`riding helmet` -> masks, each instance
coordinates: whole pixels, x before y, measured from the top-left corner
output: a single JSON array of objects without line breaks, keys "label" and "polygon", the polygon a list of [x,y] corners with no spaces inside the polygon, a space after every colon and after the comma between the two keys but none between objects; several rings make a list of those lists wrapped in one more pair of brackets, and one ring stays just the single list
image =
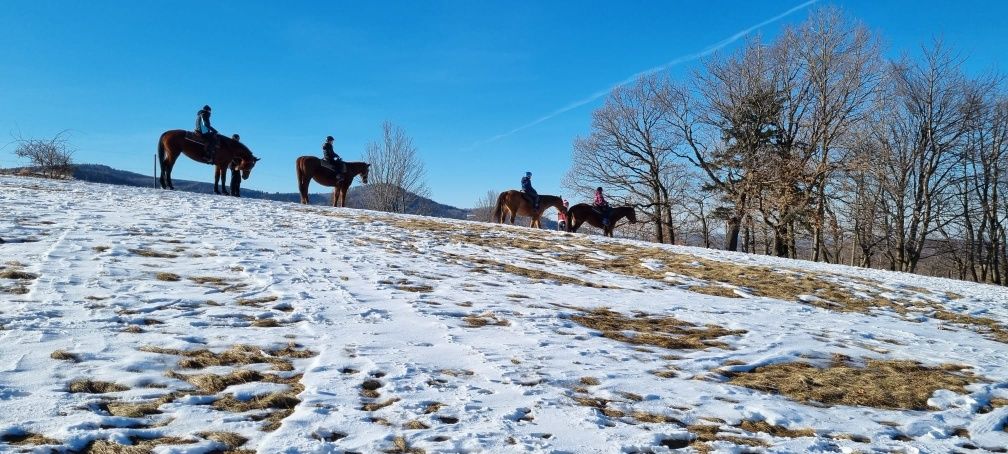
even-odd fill
[{"label": "riding helmet", "polygon": [[596,192],[601,192],[603,191],[602,187],[597,187],[596,190]]},{"label": "riding helmet", "polygon": [[532,172],[528,171],[526,172],[526,176],[530,177],[532,176]]},{"label": "riding helmet", "polygon": [[211,107],[208,105],[204,105],[203,108],[203,110],[208,111],[208,112],[211,111]]},{"label": "riding helmet", "polygon": [[326,139],[327,142],[335,140],[334,139],[334,137],[330,135],[331,136],[327,136]]}]

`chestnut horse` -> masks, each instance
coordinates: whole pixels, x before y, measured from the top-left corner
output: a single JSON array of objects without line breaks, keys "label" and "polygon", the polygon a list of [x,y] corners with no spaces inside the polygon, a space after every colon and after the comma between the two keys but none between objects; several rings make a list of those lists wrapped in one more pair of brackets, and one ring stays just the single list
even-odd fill
[{"label": "chestnut horse", "polygon": [[507,216],[510,216],[510,223],[514,224],[516,215],[529,216],[531,219],[530,227],[535,228],[541,228],[541,217],[545,210],[551,207],[555,208],[559,211],[565,211],[561,197],[550,195],[539,195],[539,210],[533,211],[531,202],[527,199],[522,191],[514,190],[510,190],[501,193],[498,198],[493,214],[493,221],[499,223],[504,223]]},{"label": "chestnut horse", "polygon": [[[228,137],[218,136],[219,145],[212,163],[207,159],[204,145],[187,139],[187,130],[168,130],[161,135],[158,142],[158,157],[161,167],[160,184],[163,189],[174,189],[171,177],[172,170],[178,158],[183,154],[198,162],[214,165],[215,169],[214,184],[214,193],[228,195],[226,183],[227,171],[234,161],[233,169],[241,172],[242,179],[247,179],[253,167],[258,160],[245,145]],[[220,182],[221,188],[217,189]]]},{"label": "chestnut horse", "polygon": [[322,165],[322,160],[314,156],[302,156],[296,159],[296,172],[299,190],[302,204],[309,204],[308,193],[309,183],[313,178],[317,183],[327,186],[333,187],[333,206],[345,207],[348,190],[355,176],[360,175],[363,183],[367,185],[370,164],[363,162],[345,162],[346,170],[342,175],[342,180],[337,179],[338,173]]},{"label": "chestnut horse", "polygon": [[614,228],[617,222],[625,217],[632,223],[637,223],[635,209],[629,206],[613,207],[609,213],[608,226],[604,226],[602,222],[603,218],[602,214],[591,205],[582,203],[570,207],[567,212],[568,232],[576,232],[581,225],[586,222],[594,227],[602,229],[605,236],[612,237]]}]

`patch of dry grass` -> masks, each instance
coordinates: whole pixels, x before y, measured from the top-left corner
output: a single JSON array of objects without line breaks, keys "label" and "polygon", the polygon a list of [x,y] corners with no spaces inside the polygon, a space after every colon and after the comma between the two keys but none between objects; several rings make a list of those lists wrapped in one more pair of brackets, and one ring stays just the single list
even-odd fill
[{"label": "patch of dry grass", "polygon": [[145,257],[158,258],[175,258],[179,257],[175,254],[160,252],[151,249],[145,248],[136,248],[127,250],[133,254]]},{"label": "patch of dry grass", "polygon": [[420,448],[414,447],[411,446],[403,436],[395,436],[392,441],[392,447],[384,451],[385,453],[394,454],[425,454],[426,451]]},{"label": "patch of dry grass", "polygon": [[79,356],[75,354],[68,352],[64,350],[56,350],[51,353],[50,358],[57,360],[61,360],[75,362],[80,362],[81,360]]},{"label": "patch of dry grass", "polygon": [[202,438],[223,444],[228,450],[233,450],[245,444],[248,440],[248,439],[236,433],[232,432],[214,431],[216,432],[202,432],[195,434]]},{"label": "patch of dry grass", "polygon": [[103,245],[99,245],[97,246],[93,246],[92,249],[95,253],[102,253],[110,249],[110,247],[108,246]]},{"label": "patch of dry grass", "polygon": [[172,402],[182,395],[179,393],[169,393],[159,398],[151,400],[134,402],[115,401],[107,403],[107,408],[110,414],[117,416],[135,418],[143,417],[148,415],[161,413],[159,407],[164,404]]},{"label": "patch of dry grass", "polygon": [[742,420],[736,427],[751,433],[766,433],[778,437],[794,438],[807,437],[815,437],[816,433],[814,429],[809,428],[789,429],[782,426],[769,424],[765,421],[756,421]]},{"label": "patch of dry grass", "polygon": [[71,393],[90,393],[99,394],[126,391],[130,388],[123,385],[110,382],[90,380],[91,379],[76,379],[67,384],[67,391]]},{"label": "patch of dry grass", "polygon": [[6,269],[0,268],[0,278],[6,279],[21,280],[33,280],[39,277],[37,274],[24,271],[17,269]]},{"label": "patch of dry grass", "polygon": [[938,367],[928,367],[914,361],[900,360],[877,360],[869,359],[862,368],[843,361],[836,361],[828,367],[820,368],[804,362],[792,362],[759,367],[750,371],[730,374],[730,383],[762,391],[781,394],[801,402],[818,402],[829,405],[846,405],[890,409],[929,410],[927,401],[936,390],[945,389],[962,393],[966,385],[983,380],[955,365],[945,365]]},{"label": "patch of dry grass", "polygon": [[143,328],[138,325],[130,325],[122,330],[122,332],[136,334],[146,332]]},{"label": "patch of dry grass", "polygon": [[280,327],[282,324],[275,319],[271,318],[260,318],[252,321],[251,325],[255,327],[270,328],[276,327]]},{"label": "patch of dry grass", "polygon": [[486,312],[481,314],[474,314],[463,317],[463,320],[468,327],[477,328],[490,325],[491,326],[508,326],[509,324],[508,320],[501,318],[490,312]]},{"label": "patch of dry grass", "polygon": [[715,339],[722,337],[743,334],[745,330],[731,330],[715,325],[699,326],[670,317],[643,313],[638,313],[632,316],[626,315],[603,308],[598,308],[571,316],[572,320],[588,328],[601,331],[603,337],[636,345],[649,345],[672,349],[704,349],[710,347],[728,348],[726,344]]},{"label": "patch of dry grass", "polygon": [[425,405],[423,412],[425,414],[429,414],[434,413],[440,410],[444,405],[443,403],[434,401],[436,402],[430,402]]},{"label": "patch of dry grass", "polygon": [[579,379],[579,381],[582,385],[589,386],[596,386],[600,384],[600,382],[597,378],[589,376],[584,376]]},{"label": "patch of dry grass", "polygon": [[310,350],[302,349],[292,342],[282,349],[266,350],[256,346],[248,345],[236,345],[224,351],[216,352],[206,349],[188,350],[168,349],[151,346],[142,346],[139,350],[152,353],[173,355],[182,357],[177,366],[188,369],[201,369],[212,366],[230,366],[266,363],[273,365],[274,369],[281,371],[288,371],[293,370],[292,359],[302,359],[312,357],[318,354]]},{"label": "patch of dry grass", "polygon": [[715,296],[731,298],[742,298],[734,290],[728,287],[717,285],[694,285],[686,288],[691,292]]},{"label": "patch of dry grass", "polygon": [[227,279],[219,277],[209,276],[193,276],[188,279],[197,284],[203,285],[204,284],[208,284],[216,286],[225,285],[229,283]]},{"label": "patch of dry grass", "polygon": [[11,445],[26,446],[53,445],[58,445],[62,443],[58,440],[53,439],[40,434],[28,432],[19,432],[15,433],[9,433],[0,437],[0,442],[6,443]]},{"label": "patch of dry grass", "polygon": [[274,295],[247,299],[237,299],[236,304],[240,306],[261,307],[261,305],[272,302],[276,301],[280,298]]},{"label": "patch of dry grass", "polygon": [[155,276],[156,279],[160,281],[175,282],[181,279],[179,275],[174,273],[168,272],[158,272]]},{"label": "patch of dry grass", "polygon": [[133,436],[128,439],[133,443],[129,445],[125,445],[106,440],[96,440],[90,443],[81,451],[78,452],[81,454],[151,454],[158,446],[183,445],[196,443],[195,440],[177,437],[163,437],[144,439]]},{"label": "patch of dry grass", "polygon": [[401,400],[397,397],[392,397],[383,401],[364,403],[360,408],[360,410],[365,411],[372,412],[389,406]]},{"label": "patch of dry grass", "polygon": [[414,419],[404,423],[403,428],[407,430],[418,430],[427,429],[431,427],[421,421]]}]

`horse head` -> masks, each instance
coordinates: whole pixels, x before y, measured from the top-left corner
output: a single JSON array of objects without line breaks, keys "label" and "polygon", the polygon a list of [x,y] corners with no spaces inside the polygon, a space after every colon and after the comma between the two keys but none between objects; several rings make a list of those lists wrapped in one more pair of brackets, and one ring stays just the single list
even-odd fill
[{"label": "horse head", "polygon": [[629,212],[628,212],[627,216],[626,216],[630,223],[635,223],[637,222],[636,213],[635,209],[631,206],[629,206],[625,208],[627,208]]},{"label": "horse head", "polygon": [[247,180],[249,177],[252,169],[260,158],[254,156],[250,154],[246,157],[239,158],[238,163],[234,166],[234,170],[237,170],[241,172],[241,176],[243,180]]},{"label": "horse head", "polygon": [[370,167],[370,163],[363,163],[363,169],[360,174],[361,176],[362,183],[367,184],[368,182],[368,176]]}]

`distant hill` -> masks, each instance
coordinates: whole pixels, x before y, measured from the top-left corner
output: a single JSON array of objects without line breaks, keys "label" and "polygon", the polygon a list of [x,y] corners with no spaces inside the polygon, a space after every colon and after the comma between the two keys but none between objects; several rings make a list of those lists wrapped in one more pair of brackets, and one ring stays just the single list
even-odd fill
[{"label": "distant hill", "polygon": [[[152,175],[144,175],[96,164],[81,164],[76,167],[73,177],[78,180],[118,185],[152,187],[156,183]],[[439,217],[457,219],[467,219],[471,210],[445,205],[424,197],[417,197],[409,212]],[[292,193],[266,192],[242,187],[241,197],[292,202],[296,203],[300,201],[300,194]],[[213,193],[212,183],[175,179],[173,181],[176,190],[201,193]],[[362,202],[369,188],[366,184],[353,186],[348,194],[347,207],[363,208]],[[310,204],[326,205],[331,203],[331,192],[310,193]]]}]

